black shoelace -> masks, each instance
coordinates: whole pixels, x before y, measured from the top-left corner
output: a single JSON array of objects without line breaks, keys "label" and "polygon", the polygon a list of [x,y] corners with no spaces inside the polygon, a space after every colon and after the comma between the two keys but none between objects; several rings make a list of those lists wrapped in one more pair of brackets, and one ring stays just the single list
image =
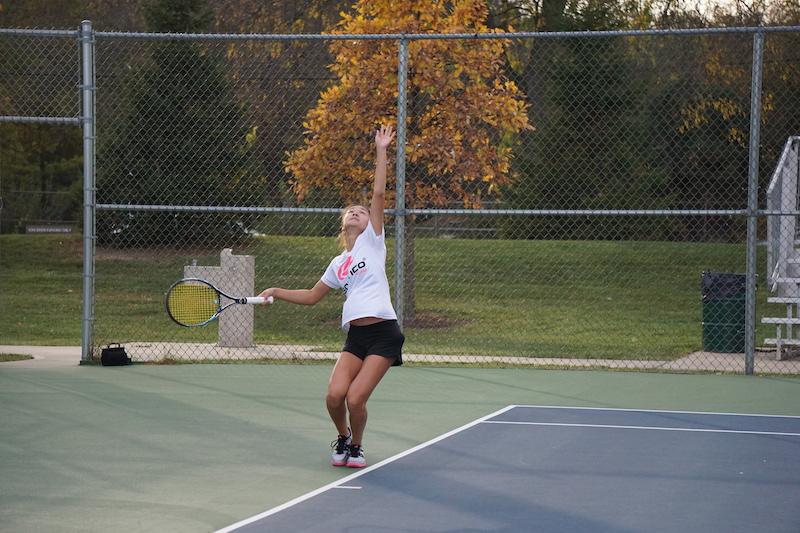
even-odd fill
[{"label": "black shoelace", "polygon": [[337,454],[343,454],[347,449],[347,439],[350,437],[339,435],[338,438],[331,443],[331,448],[335,448]]}]

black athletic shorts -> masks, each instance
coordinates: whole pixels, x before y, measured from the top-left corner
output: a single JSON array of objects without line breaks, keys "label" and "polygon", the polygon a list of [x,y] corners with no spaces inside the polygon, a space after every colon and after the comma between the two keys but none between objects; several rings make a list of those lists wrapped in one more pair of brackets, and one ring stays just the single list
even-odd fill
[{"label": "black athletic shorts", "polygon": [[378,355],[389,358],[395,359],[392,366],[402,366],[402,348],[405,338],[399,327],[397,320],[386,320],[365,326],[351,325],[342,351],[350,352],[362,360],[368,355]]}]

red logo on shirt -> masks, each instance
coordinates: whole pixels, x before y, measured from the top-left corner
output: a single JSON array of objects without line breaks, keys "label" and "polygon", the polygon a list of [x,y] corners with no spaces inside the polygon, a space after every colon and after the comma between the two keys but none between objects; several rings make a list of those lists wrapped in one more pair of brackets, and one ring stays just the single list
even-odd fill
[{"label": "red logo on shirt", "polygon": [[337,276],[339,280],[343,280],[347,277],[349,268],[353,260],[352,256],[348,256],[343,264],[338,268],[337,272]]}]

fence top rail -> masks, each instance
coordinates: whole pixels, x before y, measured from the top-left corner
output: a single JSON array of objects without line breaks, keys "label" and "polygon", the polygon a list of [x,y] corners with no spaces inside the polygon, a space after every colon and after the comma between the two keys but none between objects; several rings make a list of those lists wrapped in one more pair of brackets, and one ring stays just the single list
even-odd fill
[{"label": "fence top rail", "polygon": [[[437,40],[458,39],[499,39],[589,37],[647,36],[666,35],[741,34],[795,32],[800,32],[800,26],[765,26],[751,27],[722,27],[675,29],[651,29],[595,31],[538,32],[447,33],[435,33],[413,34],[401,33],[379,34],[260,34],[250,33],[242,34],[220,33],[170,33],[95,31],[97,37],[120,39],[187,40],[384,40]],[[0,36],[56,37],[67,38],[78,38],[81,33],[77,30],[7,28],[0,28]]]},{"label": "fence top rail", "polygon": [[661,35],[745,34],[791,32],[800,32],[800,26],[762,26],[758,27],[721,27],[686,29],[662,29],[558,32],[504,32],[482,33],[435,33],[413,34],[400,33],[380,34],[266,34],[182,33],[116,32],[95,31],[96,37],[120,39],[138,39],[205,40],[375,40],[496,39],[545,38],[584,37],[654,36]]}]

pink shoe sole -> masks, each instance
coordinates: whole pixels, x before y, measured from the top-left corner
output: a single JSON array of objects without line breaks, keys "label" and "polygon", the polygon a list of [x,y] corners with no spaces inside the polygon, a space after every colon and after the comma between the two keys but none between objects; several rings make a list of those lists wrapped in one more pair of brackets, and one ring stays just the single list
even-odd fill
[{"label": "pink shoe sole", "polygon": [[339,462],[331,461],[331,465],[335,467],[340,467],[347,466],[347,463],[345,462]]},{"label": "pink shoe sole", "polygon": [[353,464],[347,463],[346,466],[350,468],[363,468],[367,466],[366,464]]}]

